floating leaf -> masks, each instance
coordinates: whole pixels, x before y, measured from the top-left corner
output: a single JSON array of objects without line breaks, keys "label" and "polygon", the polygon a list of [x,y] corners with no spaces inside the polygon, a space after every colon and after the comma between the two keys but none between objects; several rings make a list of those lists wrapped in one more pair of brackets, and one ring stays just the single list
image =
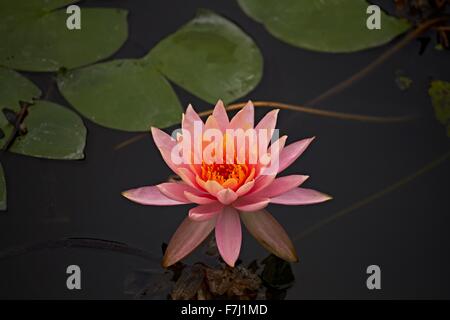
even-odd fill
[{"label": "floating leaf", "polygon": [[55,71],[61,68],[73,68],[89,64],[108,57],[120,48],[126,39],[128,31],[127,22],[127,11],[116,9],[83,8],[81,12],[81,30],[69,30],[66,25],[66,21],[69,16],[63,6],[77,2],[76,0],[2,0],[0,4],[0,39],[2,39],[2,46],[0,46],[0,64],[14,69],[30,71]]},{"label": "floating leaf", "polygon": [[0,163],[0,210],[6,210],[7,206],[7,197],[6,182],[2,165]]},{"label": "floating leaf", "polygon": [[5,116],[5,109],[8,109],[17,113],[20,110],[19,101],[30,102],[41,95],[40,89],[27,79],[15,71],[0,67],[0,129],[3,133],[0,137],[0,147],[2,149],[14,127]]},{"label": "floating leaf", "polygon": [[116,60],[68,72],[58,78],[58,85],[61,92],[64,96],[79,112],[92,121],[106,127],[128,131],[149,131],[150,126],[165,127],[178,123],[182,111],[181,106],[175,93],[166,79],[147,62],[140,60]]},{"label": "floating leaf", "polygon": [[397,85],[400,90],[405,91],[409,89],[411,87],[412,83],[412,79],[406,76],[405,76],[400,75],[396,77],[395,81]]},{"label": "floating leaf", "polygon": [[395,82],[397,86],[401,91],[405,91],[409,89],[411,86],[413,82],[411,78],[405,75],[403,71],[401,70],[397,70],[396,73]]},{"label": "floating leaf", "polygon": [[313,50],[327,52],[352,52],[378,46],[386,43],[407,30],[410,26],[406,21],[381,13],[381,30],[369,30],[366,26],[366,21],[369,16],[366,12],[369,3],[364,0],[238,0],[240,7],[253,19],[264,24],[268,31],[277,38],[285,42],[298,47]]},{"label": "floating leaf", "polygon": [[83,150],[85,145],[86,135],[86,129],[80,117],[72,111],[59,105],[46,101],[39,101],[28,108],[28,114],[24,121],[27,133],[16,138],[9,150],[16,153],[36,157],[53,159],[72,160],[80,159],[84,158]]},{"label": "floating leaf", "polygon": [[210,103],[216,103],[219,98],[229,103],[243,96],[255,88],[262,76],[263,61],[261,53],[253,40],[234,24],[228,20],[210,11],[201,10],[195,18],[173,34],[164,39],[151,51],[147,57],[165,76],[178,85],[197,96]]},{"label": "floating leaf", "polygon": [[439,122],[447,127],[447,134],[450,138],[450,83],[444,81],[436,80],[432,82],[429,91],[429,95],[430,95],[434,109],[436,117]]},{"label": "floating leaf", "polygon": [[21,11],[21,16],[26,14],[30,14],[30,15],[38,13],[44,14],[47,12],[72,4],[82,1],[80,0],[35,0],[31,1],[27,0],[17,0],[13,1],[9,0],[4,0],[0,5],[1,10],[1,14],[9,17],[9,19],[13,19],[19,16],[14,14]]}]

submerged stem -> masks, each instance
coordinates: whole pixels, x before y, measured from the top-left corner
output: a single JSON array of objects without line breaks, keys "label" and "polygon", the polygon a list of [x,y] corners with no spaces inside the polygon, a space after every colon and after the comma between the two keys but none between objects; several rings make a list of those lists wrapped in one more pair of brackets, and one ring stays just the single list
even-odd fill
[{"label": "submerged stem", "polygon": [[[273,107],[281,109],[310,114],[320,116],[334,118],[342,120],[347,120],[376,123],[394,123],[410,121],[416,118],[416,115],[392,116],[385,116],[387,117],[345,113],[311,108],[304,106],[283,103],[272,101],[256,101],[252,103],[256,107],[273,108]],[[118,144],[114,148],[114,150],[118,150],[138,141],[147,136],[147,133],[141,133]],[[246,102],[241,102],[237,103],[231,104],[226,107],[227,112],[241,109],[246,105]],[[212,114],[214,109],[212,109],[201,112],[198,113],[201,118]]]},{"label": "submerged stem", "polygon": [[387,187],[368,196],[339,211],[331,216],[319,221],[319,222],[308,228],[292,240],[296,241],[301,240],[326,225],[337,220],[337,219],[342,217],[374,201],[375,201],[388,194],[411,182],[420,176],[430,171],[438,166],[450,158],[450,151],[447,151],[446,153],[428,163],[424,166],[415,172],[411,174],[404,177],[398,181],[388,186]]},{"label": "submerged stem", "polygon": [[[335,118],[343,120],[349,120],[365,122],[384,123],[388,123],[403,122],[411,120],[417,117],[415,115],[395,116],[381,117],[383,116],[372,116],[357,114],[337,112],[333,111],[316,109],[298,105],[287,104],[279,102],[269,101],[256,101],[252,103],[256,107],[267,107],[271,108],[275,107],[280,109],[293,111],[327,117]],[[226,107],[226,111],[231,111],[240,109],[244,107],[247,103],[242,102],[233,104]],[[212,114],[213,110],[209,110],[197,113],[202,117]]]},{"label": "submerged stem", "polygon": [[20,110],[17,114],[16,119],[13,130],[7,139],[3,147],[2,151],[7,151],[13,143],[19,134],[21,130],[21,126],[28,112],[28,107],[33,103],[31,103],[20,101]]},{"label": "submerged stem", "polygon": [[92,238],[62,238],[64,239],[52,240],[35,243],[28,245],[10,248],[0,252],[0,261],[9,258],[33,252],[51,249],[68,248],[86,248],[116,252],[152,261],[159,261],[159,257],[151,253],[138,248],[132,247],[124,243],[109,240]]},{"label": "submerged stem", "polygon": [[418,37],[429,29],[437,24],[445,21],[449,19],[449,17],[439,17],[437,18],[431,19],[422,23],[404,37],[395,45],[391,47],[365,67],[345,80],[332,87],[317,97],[311,100],[306,103],[308,105],[314,105],[340,92],[355,82],[361,79],[371,72],[371,71],[384,62],[389,58],[395,53],[404,47],[408,44],[413,40]]}]

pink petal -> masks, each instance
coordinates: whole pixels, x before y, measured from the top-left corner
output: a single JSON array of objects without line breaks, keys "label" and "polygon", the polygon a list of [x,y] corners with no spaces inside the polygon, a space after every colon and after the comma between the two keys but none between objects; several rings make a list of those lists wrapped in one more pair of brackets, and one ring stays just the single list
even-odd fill
[{"label": "pink petal", "polygon": [[206,130],[213,129],[218,129],[220,128],[218,122],[214,116],[215,115],[210,115],[207,119],[204,128],[204,133]]},{"label": "pink petal", "polygon": [[277,178],[269,185],[264,188],[256,194],[261,197],[270,198],[278,196],[297,187],[309,178],[309,176],[301,175],[292,175],[288,176]]},{"label": "pink petal", "polygon": [[194,173],[187,168],[178,168],[177,172],[180,178],[187,184],[192,187],[192,188],[197,189],[196,176]]},{"label": "pink petal", "polygon": [[253,180],[254,180],[255,174],[255,169],[253,166],[249,175],[245,181],[244,183],[247,183]]},{"label": "pink petal", "polygon": [[245,183],[235,191],[238,196],[242,196],[246,194],[250,191],[251,191],[255,183],[255,180],[252,180]]},{"label": "pink petal", "polygon": [[201,187],[201,189],[202,189],[206,191],[206,183],[202,178],[201,179],[199,175],[196,175],[195,178],[197,185]]},{"label": "pink petal", "polygon": [[191,140],[193,138],[194,128],[194,123],[197,122],[202,125],[201,126],[203,129],[203,122],[197,113],[196,113],[191,104],[189,104],[183,117],[182,122],[182,128],[190,132],[191,136]]},{"label": "pink petal", "polygon": [[229,189],[223,189],[217,193],[217,198],[222,204],[227,205],[228,205],[235,201],[238,197],[238,196],[233,190]]},{"label": "pink petal", "polygon": [[185,191],[184,194],[187,199],[191,202],[202,205],[205,204],[209,204],[215,202],[217,202],[217,199],[205,194],[206,195],[201,195],[197,193],[192,193],[188,191]]},{"label": "pink petal", "polygon": [[330,196],[319,192],[315,190],[302,188],[296,188],[291,190],[276,197],[271,198],[270,201],[271,203],[288,205],[302,205],[313,204],[323,202],[332,199]]},{"label": "pink petal", "polygon": [[272,158],[271,162],[266,166],[261,167],[259,174],[255,180],[255,184],[252,193],[255,193],[263,189],[269,185],[274,181],[278,171],[279,165],[279,161],[280,153],[284,146],[287,139],[287,135],[281,137],[270,146],[268,152]]},{"label": "pink petal", "polygon": [[279,167],[278,172],[282,171],[292,164],[306,149],[309,145],[314,139],[316,137],[311,137],[313,138],[309,138],[298,141],[288,145],[281,151],[280,156]]},{"label": "pink petal", "polygon": [[212,218],[217,214],[221,212],[224,206],[216,201],[215,203],[205,205],[201,205],[190,209],[189,213],[189,217],[193,220],[198,221],[202,221],[207,220]]},{"label": "pink petal", "polygon": [[262,190],[266,188],[268,186],[275,180],[276,176],[277,175],[259,175],[255,180],[254,188],[252,190],[252,194],[254,194],[258,193]]},{"label": "pink petal", "polygon": [[289,262],[297,262],[298,258],[294,246],[286,232],[280,224],[275,220],[271,214],[264,210],[254,212],[241,212],[241,218],[250,233],[262,246],[275,255]]},{"label": "pink petal", "polygon": [[263,118],[257,125],[255,129],[259,139],[259,130],[266,130],[267,134],[266,136],[266,140],[267,144],[265,146],[259,145],[265,149],[268,146],[273,134],[273,130],[274,130],[276,126],[277,118],[279,111],[279,109],[275,109],[266,114]]},{"label": "pink petal", "polygon": [[157,185],[158,189],[165,195],[170,198],[178,201],[187,203],[192,202],[188,199],[187,199],[184,193],[187,191],[191,192],[195,192],[195,189],[188,185],[184,183],[164,183]]},{"label": "pink petal", "polygon": [[254,127],[254,109],[253,104],[250,100],[245,106],[243,109],[242,109],[231,119],[230,124],[230,128],[233,129],[241,129],[246,130]]},{"label": "pink petal", "polygon": [[163,267],[167,267],[179,261],[195,249],[208,236],[215,226],[215,219],[212,219],[200,222],[191,220],[189,217],[186,217],[172,237],[166,250],[162,263]]},{"label": "pink petal", "polygon": [[233,203],[233,207],[241,211],[255,211],[260,210],[264,208],[269,204],[270,200],[270,199],[267,198],[255,197],[252,195],[251,195],[240,198]]},{"label": "pink petal", "polygon": [[[279,170],[280,163],[281,159],[281,153],[285,145],[287,139],[287,135],[281,137],[272,144],[271,145],[268,150],[268,153],[270,157],[270,161],[260,168],[259,173],[260,177],[262,175],[270,176],[274,179]],[[258,191],[261,187],[257,185]]]},{"label": "pink petal", "polygon": [[170,136],[158,128],[152,127],[151,130],[153,139],[161,154],[164,160],[171,170],[176,173],[178,172],[178,167],[171,159],[171,153],[177,142]]},{"label": "pink petal", "polygon": [[204,188],[212,195],[217,196],[218,192],[219,192],[225,189],[216,181],[214,180],[209,180],[204,184]]},{"label": "pink petal", "polygon": [[174,205],[179,205],[189,203],[187,202],[183,202],[174,200],[161,193],[157,186],[146,186],[148,187],[143,187],[132,189],[122,192],[123,196],[132,201],[145,205],[169,206]]},{"label": "pink petal", "polygon": [[229,266],[234,267],[236,261],[239,255],[241,244],[242,236],[241,225],[240,221],[239,214],[236,210],[231,207],[225,207],[222,212],[218,215],[217,220],[215,233],[216,237],[216,240],[219,252],[223,259]]},{"label": "pink petal", "polygon": [[284,135],[274,142],[269,148],[269,152],[272,154],[280,154],[284,147],[288,136]]},{"label": "pink petal", "polygon": [[223,103],[221,100],[219,100],[216,105],[213,112],[213,115],[217,121],[221,130],[224,132],[229,125],[229,119]]}]

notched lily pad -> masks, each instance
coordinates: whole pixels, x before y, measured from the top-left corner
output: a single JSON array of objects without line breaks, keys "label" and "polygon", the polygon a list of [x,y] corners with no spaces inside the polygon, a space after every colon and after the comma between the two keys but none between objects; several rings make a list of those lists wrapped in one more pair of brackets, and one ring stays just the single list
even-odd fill
[{"label": "notched lily pad", "polygon": [[210,11],[201,10],[196,17],[171,35],[164,39],[153,48],[145,59],[149,60],[169,79],[193,94],[210,103],[216,103],[219,98],[229,103],[245,95],[256,87],[262,77],[263,59],[260,51],[252,39],[233,23],[226,19]]},{"label": "notched lily pad", "polygon": [[86,129],[80,117],[72,111],[64,107],[48,101],[39,101],[28,108],[28,114],[23,123],[26,128],[27,133],[16,138],[9,151],[25,155],[42,158],[68,160],[75,160],[84,158],[84,151],[86,136]]},{"label": "notched lily pad", "polygon": [[58,87],[65,98],[71,103],[73,107],[90,120],[105,127],[128,131],[147,131],[152,126],[163,128],[179,123],[182,111],[180,103],[174,91],[168,82],[155,68],[145,61],[128,59],[130,60],[115,60],[67,72],[58,78]]},{"label": "notched lily pad", "polygon": [[287,43],[301,48],[324,52],[352,52],[382,45],[390,41],[407,30],[410,26],[408,22],[388,15],[381,11],[381,30],[369,30],[366,26],[366,21],[369,16],[366,12],[369,3],[364,0],[238,0],[239,4],[246,14],[264,25],[269,32],[277,38]]},{"label": "notched lily pad", "polygon": [[445,81],[436,80],[432,82],[429,90],[429,94],[431,98],[437,120],[447,128],[447,136],[450,137],[450,83]]},{"label": "notched lily pad", "polygon": [[69,30],[66,26],[66,21],[69,16],[64,7],[69,4],[79,2],[75,0],[3,0],[0,4],[0,39],[2,39],[2,46],[0,46],[0,64],[17,70],[36,71],[56,71],[62,68],[73,68],[89,64],[108,57],[118,50],[125,41],[128,35],[127,16],[127,11],[119,9],[105,8],[83,8],[81,12],[81,30]]},{"label": "notched lily pad", "polygon": [[18,73],[12,70],[6,68],[0,67],[0,129],[2,134],[0,138],[0,147],[2,149],[14,127],[14,126],[11,122],[13,115],[20,110],[19,101],[29,102],[30,103],[41,95],[40,89],[29,80]]}]

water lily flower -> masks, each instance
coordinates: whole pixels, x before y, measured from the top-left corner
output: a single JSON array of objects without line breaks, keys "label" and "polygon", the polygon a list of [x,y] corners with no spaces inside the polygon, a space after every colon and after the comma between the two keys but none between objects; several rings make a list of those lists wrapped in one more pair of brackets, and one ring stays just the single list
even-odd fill
[{"label": "water lily flower", "polygon": [[[294,162],[307,148],[314,138],[304,139],[285,146],[287,136],[283,136],[269,144],[276,126],[278,110],[272,110],[254,127],[254,106],[250,101],[230,121],[223,104],[220,100],[204,124],[190,104],[182,118],[182,131],[173,137],[156,128],[151,129],[154,141],[169,168],[182,179],[178,182],[169,182],[132,189],[122,193],[125,197],[135,202],[145,205],[168,206],[190,204],[197,204],[192,209],[173,235],[166,250],[162,264],[167,267],[181,260],[196,248],[215,228],[215,237],[220,255],[227,264],[233,267],[239,256],[242,237],[241,220],[253,236],[268,250],[282,259],[292,262],[298,261],[294,246],[283,228],[264,208],[270,203],[288,205],[303,205],[319,203],[331,199],[331,197],[315,190],[298,187],[309,177],[304,175],[277,176]],[[180,163],[174,159],[174,151],[179,143],[188,140],[200,148],[200,152],[191,146],[181,153],[191,160],[205,149],[204,135],[195,136],[195,127],[205,131],[210,129],[223,134],[222,146],[226,155],[230,155],[228,144],[232,145],[236,141],[228,135],[229,130],[247,129],[264,130],[269,133],[266,140],[257,135],[258,143],[245,144],[244,157],[234,163],[214,161],[202,159],[200,162]],[[250,162],[250,156],[256,154],[258,149],[264,151],[264,156],[257,155],[258,160],[266,156],[266,161]],[[237,148],[233,148],[231,158],[236,160]],[[272,165],[276,157],[276,167],[274,171]],[[211,156],[217,156],[217,149]]]}]

